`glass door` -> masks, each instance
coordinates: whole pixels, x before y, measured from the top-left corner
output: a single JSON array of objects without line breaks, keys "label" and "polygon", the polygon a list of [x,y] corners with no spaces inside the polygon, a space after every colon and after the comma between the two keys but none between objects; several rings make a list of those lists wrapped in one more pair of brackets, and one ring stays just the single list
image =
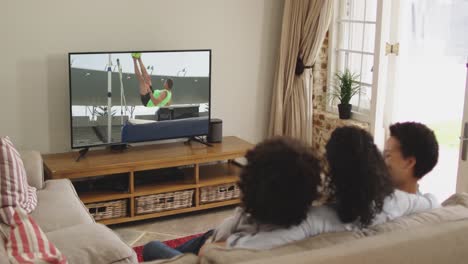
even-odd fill
[{"label": "glass door", "polygon": [[456,190],[459,148],[459,136],[461,129],[465,94],[466,69],[465,64],[468,53],[468,36],[466,29],[468,22],[468,0],[394,0],[392,4],[389,43],[399,43],[398,55],[389,56],[387,82],[388,86],[385,103],[384,123],[387,128],[390,123],[409,121],[417,121],[425,124],[434,130],[439,142],[439,162],[435,169],[421,180],[420,185],[421,191],[435,194],[439,200],[444,200]]}]

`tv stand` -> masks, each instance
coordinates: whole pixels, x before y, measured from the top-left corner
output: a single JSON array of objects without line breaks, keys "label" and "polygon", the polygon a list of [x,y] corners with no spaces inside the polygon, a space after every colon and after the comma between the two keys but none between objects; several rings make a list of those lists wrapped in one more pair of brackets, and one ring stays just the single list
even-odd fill
[{"label": "tv stand", "polygon": [[[112,152],[122,152],[127,149],[128,149],[129,145],[127,144],[117,144],[115,145],[110,145],[109,148]],[[75,161],[78,162],[82,159],[87,155],[89,151],[89,147],[85,147],[87,148],[80,149],[78,152],[79,154]]]},{"label": "tv stand", "polygon": [[89,151],[89,147],[85,148],[84,148],[78,151],[79,155],[76,159],[75,161],[78,162],[83,158],[84,158]]},{"label": "tv stand", "polygon": [[[119,154],[112,153],[107,149],[90,150],[87,155],[87,159],[81,162],[75,162],[77,152],[72,152],[43,155],[44,168],[46,175],[46,179],[70,179],[78,186],[83,186],[84,182],[92,185],[96,181],[109,183],[105,188],[88,189],[82,188],[76,188],[79,197],[83,203],[91,209],[99,208],[103,209],[110,208],[114,211],[120,211],[119,215],[98,219],[97,221],[106,225],[135,221],[203,210],[218,207],[238,205],[240,201],[239,196],[226,196],[222,199],[215,199],[210,202],[205,199],[212,196],[203,195],[210,188],[216,195],[211,198],[230,190],[218,186],[232,185],[238,182],[241,168],[233,161],[244,156],[253,145],[236,137],[224,137],[221,143],[212,143],[213,147],[202,147],[197,144],[183,144],[176,142],[148,145],[133,146]],[[145,205],[138,205],[141,199],[149,198],[161,202],[153,195],[176,193],[193,192],[191,207],[177,207],[150,212],[141,212]],[[118,184],[123,184],[124,188],[118,187],[114,177],[119,179]],[[181,175],[168,172],[183,171]]]},{"label": "tv stand", "polygon": [[122,152],[127,149],[128,149],[129,145],[125,143],[121,144],[110,145],[109,148],[110,150],[114,152]]},{"label": "tv stand", "polygon": [[185,144],[189,144],[193,141],[203,144],[209,147],[213,147],[213,145],[207,142],[206,139],[204,139],[197,137],[190,137],[185,143]]}]

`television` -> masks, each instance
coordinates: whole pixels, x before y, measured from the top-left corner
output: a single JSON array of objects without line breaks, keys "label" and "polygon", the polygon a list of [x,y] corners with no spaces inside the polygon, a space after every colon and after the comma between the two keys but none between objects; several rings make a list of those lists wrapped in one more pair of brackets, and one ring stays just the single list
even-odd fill
[{"label": "television", "polygon": [[139,51],[117,52],[77,52],[69,53],[69,78],[70,100],[71,145],[72,149],[111,145],[123,145],[131,143],[180,138],[190,138],[207,135],[210,117],[211,81],[211,50],[176,50],[172,51]]}]

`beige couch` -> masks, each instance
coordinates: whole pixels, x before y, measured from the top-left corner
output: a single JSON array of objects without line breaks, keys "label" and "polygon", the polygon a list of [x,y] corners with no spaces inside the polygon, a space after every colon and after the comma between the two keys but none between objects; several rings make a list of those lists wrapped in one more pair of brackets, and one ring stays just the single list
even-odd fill
[{"label": "beige couch", "polygon": [[429,211],[408,216],[360,231],[352,232],[328,233],[267,251],[259,251],[242,249],[230,250],[223,249],[212,246],[200,260],[202,264],[215,263],[244,263],[248,264],[267,263],[305,263],[350,264],[373,263],[383,264],[406,263],[468,263],[468,193],[454,195],[443,203],[443,207]]},{"label": "beige couch", "polygon": [[[27,172],[28,183],[37,188],[38,204],[36,208],[31,214],[47,236],[67,258],[70,264],[106,263],[137,263],[136,255],[132,249],[123,242],[117,235],[104,225],[97,224],[77,195],[73,186],[68,179],[44,181],[42,158],[38,152],[32,151],[26,151],[21,153],[22,158]],[[7,259],[4,242],[1,238],[0,241],[0,263]]]},{"label": "beige couch", "polygon": [[318,250],[311,250],[291,255],[285,255],[268,259],[261,259],[253,261],[244,262],[250,264],[268,263],[271,264],[288,263],[341,264],[365,264],[369,263],[388,264],[407,264],[448,263],[459,264],[468,263],[468,254],[467,250],[468,242],[468,221],[441,223],[436,229],[432,226],[426,226],[408,230],[402,230],[383,235],[369,237],[355,241],[340,244]]},{"label": "beige couch", "polygon": [[230,250],[212,246],[207,249],[204,256],[197,258],[193,255],[183,255],[165,262],[173,264],[228,264],[232,263],[255,264],[267,263],[272,264],[290,264],[294,263],[329,264],[393,264],[397,263],[406,264],[433,264],[438,263],[457,264],[468,263],[468,193],[456,194],[443,203],[443,207],[429,211],[405,217],[360,231],[352,232],[341,232],[324,234],[270,250],[260,251],[255,250],[239,249]]},{"label": "beige couch", "polygon": [[[381,264],[408,263],[468,263],[468,193],[454,195],[443,203],[443,207],[426,212],[412,215],[360,231],[324,234],[270,250],[262,251],[241,249],[229,250],[212,246],[207,249],[205,255],[200,258],[191,254],[186,254],[170,260],[150,263],[192,264],[243,263],[249,264],[266,263],[311,263],[344,264],[377,263]],[[77,196],[69,180],[50,180],[44,183],[42,161],[38,152],[23,152],[22,157],[26,167],[29,183],[38,189],[38,206],[32,215],[52,242],[66,255],[70,263],[137,263],[136,257],[132,249],[126,245],[108,228],[95,222]],[[6,259],[3,241],[0,238],[0,260]]]}]

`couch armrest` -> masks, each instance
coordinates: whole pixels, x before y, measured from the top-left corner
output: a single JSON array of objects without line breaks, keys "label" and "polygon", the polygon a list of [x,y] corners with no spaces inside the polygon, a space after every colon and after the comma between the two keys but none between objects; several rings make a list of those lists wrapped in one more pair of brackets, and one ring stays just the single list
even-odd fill
[{"label": "couch armrest", "polygon": [[44,176],[43,161],[40,153],[36,151],[20,151],[20,153],[26,172],[29,185],[35,187],[39,190],[43,189],[44,185]]},{"label": "couch armrest", "polygon": [[85,224],[77,225],[54,231],[45,234],[49,239],[66,257],[70,264],[96,264],[125,263],[137,263],[137,257],[135,252],[119,238],[120,237],[107,227],[101,224],[91,223],[93,224]]}]

